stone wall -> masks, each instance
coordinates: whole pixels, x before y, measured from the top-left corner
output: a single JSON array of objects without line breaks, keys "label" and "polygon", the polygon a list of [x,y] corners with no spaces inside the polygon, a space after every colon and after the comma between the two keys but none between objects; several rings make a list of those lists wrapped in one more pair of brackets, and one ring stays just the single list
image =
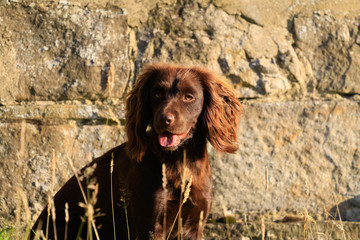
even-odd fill
[{"label": "stone wall", "polygon": [[[28,204],[32,221],[44,206],[51,184],[51,158],[56,158],[56,172],[55,189],[57,189],[72,175],[68,163],[69,158],[79,168],[95,157],[124,141],[124,94],[131,88],[143,64],[157,62],[203,66],[227,77],[233,84],[245,110],[240,127],[239,150],[235,155],[218,155],[211,149],[214,189],[213,217],[222,215],[222,204],[235,216],[271,213],[274,218],[288,214],[308,214],[319,220],[327,218],[326,212],[334,213],[338,204],[343,220],[360,220],[360,76],[360,5],[357,0],[324,1],[243,1],[209,0],[177,1],[173,0],[143,1],[85,1],[47,1],[9,0],[0,2],[0,226],[7,221],[13,222],[16,214]],[[27,214],[20,214],[22,221],[29,221]]]}]

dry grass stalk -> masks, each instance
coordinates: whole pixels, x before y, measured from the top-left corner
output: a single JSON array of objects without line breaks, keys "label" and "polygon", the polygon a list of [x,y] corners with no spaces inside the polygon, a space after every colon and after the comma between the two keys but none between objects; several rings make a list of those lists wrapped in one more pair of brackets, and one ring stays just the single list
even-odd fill
[{"label": "dry grass stalk", "polygon": [[65,204],[65,228],[64,236],[64,240],[67,240],[68,227],[69,219],[69,209],[68,211],[69,207],[67,201]]},{"label": "dry grass stalk", "polygon": [[[335,226],[336,227],[338,227],[338,226],[335,221],[336,219],[336,215],[339,214],[338,209],[337,210],[335,214],[335,216],[331,215],[327,210],[325,206],[324,205],[324,210],[325,218],[327,221],[328,225],[326,227],[325,231],[328,236],[331,236],[333,234]],[[338,207],[338,203],[339,201],[336,197],[334,193],[335,202],[336,200],[336,204]],[[339,218],[341,219],[341,215]],[[329,228],[327,227],[330,226]]]},{"label": "dry grass stalk", "polygon": [[190,176],[190,178],[186,187],[184,194],[184,198],[182,202],[182,206],[188,199],[190,194],[192,182],[192,176]]},{"label": "dry grass stalk", "polygon": [[201,228],[203,224],[204,216],[204,212],[205,211],[201,210],[199,220],[199,227]]},{"label": "dry grass stalk", "polygon": [[47,210],[48,216],[47,214],[46,228],[46,232],[45,236],[47,240],[48,239],[49,231],[48,233],[49,229],[49,223],[51,210],[51,206],[52,202],[51,203],[51,198],[48,194],[48,201]]},{"label": "dry grass stalk", "polygon": [[342,232],[342,236],[344,240],[347,240],[346,235],[343,224],[340,212],[339,205],[342,200],[341,197],[340,187],[338,187],[338,196],[336,204],[336,208],[340,223],[340,229]]},{"label": "dry grass stalk", "polygon": [[164,192],[167,192],[167,187],[166,189],[167,183],[166,168],[166,166],[164,162],[162,165],[162,185]]},{"label": "dry grass stalk", "polygon": [[182,240],[183,238],[183,233],[182,228],[183,220],[181,216],[181,214],[179,214],[178,219],[178,223],[180,227],[180,230],[178,230],[178,240]]},{"label": "dry grass stalk", "polygon": [[308,213],[307,209],[305,209],[304,212],[304,237],[312,239],[312,238],[316,239],[316,237],[314,237],[314,231],[312,225],[315,224],[315,234],[318,234],[319,232],[318,228],[317,223]]},{"label": "dry grass stalk", "polygon": [[[48,198],[49,206],[48,211],[51,210],[51,213],[54,231],[54,236],[55,240],[57,240],[56,218],[56,214],[54,202],[53,200],[55,183],[56,166],[56,162],[55,151],[53,148],[52,154],[50,170],[51,171],[51,175],[50,190]],[[47,213],[50,214],[50,212]],[[48,229],[47,232],[48,234]]]},{"label": "dry grass stalk", "polygon": [[110,176],[111,198],[112,215],[113,228],[114,238],[115,240],[116,238],[116,230],[115,226],[116,226],[115,222],[114,207],[113,190],[113,175],[114,159],[113,161],[114,157],[113,153],[112,152],[112,156],[110,164]]},{"label": "dry grass stalk", "polygon": [[167,182],[166,169],[166,165],[164,162],[162,165],[162,179],[163,195],[164,207],[163,212],[164,210],[163,223],[163,237],[165,240],[166,236],[166,227],[167,209]]},{"label": "dry grass stalk", "polygon": [[[83,188],[78,174],[74,167],[72,162],[70,158],[67,158],[69,164],[77,181],[79,187],[83,197],[84,203],[79,203],[80,206],[87,208],[87,207],[91,208],[91,207],[88,201]],[[92,229],[94,232],[97,240],[101,239],[100,238],[95,224],[95,222],[92,218],[91,223]],[[88,172],[84,174],[88,176],[90,175],[90,172],[94,171],[94,169],[90,169],[89,167],[85,170]],[[94,168],[97,166],[93,166]],[[91,214],[91,209],[90,212]],[[87,211],[89,211],[88,209]]]},{"label": "dry grass stalk", "polygon": [[106,68],[107,72],[106,87],[104,91],[104,96],[109,98],[110,96],[111,98],[111,93],[114,85],[115,73],[115,67],[113,63],[111,62],[109,62],[107,67]]},{"label": "dry grass stalk", "polygon": [[268,190],[269,178],[268,171],[268,167],[265,167],[265,177],[266,191]]},{"label": "dry grass stalk", "polygon": [[[94,220],[96,216],[95,217],[95,213],[101,211],[98,209],[94,209],[95,204],[96,206],[97,201],[97,197],[99,189],[99,184],[97,183],[94,185],[89,185],[88,188],[92,190],[92,194],[89,203],[89,217],[88,222],[89,228],[90,230],[92,225],[94,229],[94,231],[96,231],[95,220]],[[92,239],[92,235],[89,231],[90,239]]]},{"label": "dry grass stalk", "polygon": [[56,160],[55,151],[53,148],[52,152],[51,165],[50,169],[51,173],[51,181],[50,192],[51,190],[50,194],[53,195],[54,191],[55,184],[56,168]]},{"label": "dry grass stalk", "polygon": [[130,233],[129,224],[127,211],[126,198],[125,193],[121,200],[124,202],[125,219],[126,220],[127,232],[128,240],[132,239],[130,237]]},{"label": "dry grass stalk", "polygon": [[35,228],[34,231],[35,229],[34,235],[35,233],[35,238],[37,239],[41,239],[41,238],[45,239],[45,237],[41,237],[45,235],[44,234],[42,230],[41,230],[43,225],[43,221],[41,220],[40,220],[38,225],[36,230]]},{"label": "dry grass stalk", "polygon": [[[14,180],[16,184],[16,189],[20,189],[21,184],[22,180],[20,177],[21,176],[20,172],[22,168],[23,159],[25,155],[25,142],[26,124],[26,120],[22,120],[21,122],[20,139],[20,144],[19,151],[17,155],[18,159],[17,164],[21,164],[15,171],[15,178]],[[17,200],[15,214],[15,220],[16,224],[15,233],[15,237],[18,238],[20,237],[21,216],[21,205],[22,199],[21,201],[21,196],[18,195],[16,198]]]},{"label": "dry grass stalk", "polygon": [[246,214],[244,214],[244,220],[247,232],[251,240],[252,240],[250,229],[249,230],[250,226],[248,224],[248,219],[247,221],[248,218]]},{"label": "dry grass stalk", "polygon": [[28,201],[27,197],[23,190],[19,187],[17,187],[17,191],[22,203],[23,209],[24,207],[25,217],[25,221],[28,229],[28,226],[31,220],[31,212],[29,208]]},{"label": "dry grass stalk", "polygon": [[15,222],[17,227],[16,227],[15,231],[16,231],[15,233],[16,239],[19,239],[20,234],[19,227],[21,224],[21,200],[19,196],[17,198],[15,214],[15,220],[16,218]]},{"label": "dry grass stalk", "polygon": [[50,216],[51,214],[54,230],[54,238],[57,239],[56,226],[56,219],[55,208],[53,200],[54,187],[55,183],[55,171],[56,167],[55,150],[53,150],[52,153],[51,163],[50,166],[51,178],[50,185],[50,189],[48,193],[48,203],[47,210],[48,216],[47,214],[46,229],[46,236],[45,234],[46,239],[48,239],[49,229],[50,220]]},{"label": "dry grass stalk", "polygon": [[[24,192],[20,187],[16,187],[17,195],[16,201],[17,200],[15,215],[16,219],[16,227],[17,225],[16,231],[16,235],[15,235],[17,239],[20,238],[20,234],[21,218],[21,213],[25,212],[25,219],[24,219],[27,224],[27,226],[30,222],[31,218],[31,213],[28,204],[28,200],[25,193]],[[1,227],[0,229],[1,231]]]},{"label": "dry grass stalk", "polygon": [[107,111],[106,117],[107,115],[106,125],[108,125],[108,121],[110,120],[117,123],[117,125],[119,128],[120,130],[121,124],[121,123],[116,115],[111,109],[112,108],[108,108]]},{"label": "dry grass stalk", "polygon": [[[266,234],[266,229],[264,215],[261,219],[261,228],[262,236],[262,240],[265,240],[266,236],[267,232]],[[268,192],[269,184],[269,173],[267,165],[265,168],[265,191]],[[269,220],[268,218],[268,222],[269,224]]]},{"label": "dry grass stalk", "polygon": [[77,172],[74,167],[72,162],[70,158],[68,157],[67,159],[71,169],[72,170],[75,177],[77,181],[80,188],[80,190],[82,194],[85,204],[87,204],[87,199],[84,191],[82,187],[80,179]]},{"label": "dry grass stalk", "polygon": [[93,230],[95,234],[97,233],[95,223],[94,225],[95,213],[96,212],[98,211],[94,209],[94,207],[97,201],[98,190],[99,186],[98,184],[91,184],[91,182],[88,186],[88,190],[92,190],[91,197],[89,197],[87,205],[81,202],[80,201],[79,206],[85,209],[85,213],[86,219],[83,219],[83,221],[87,223],[88,227],[87,238],[88,239],[92,240],[92,232]]},{"label": "dry grass stalk", "polygon": [[85,154],[85,158],[88,163],[91,163],[93,158],[92,159],[92,155],[91,152],[86,152]]},{"label": "dry grass stalk", "polygon": [[229,221],[227,216],[227,212],[225,204],[223,197],[224,196],[220,196],[220,199],[223,210],[226,226],[226,230],[227,234],[229,240],[231,240],[230,228]]},{"label": "dry grass stalk", "polygon": [[181,193],[184,193],[185,190],[186,182],[189,178],[189,171],[187,167],[187,154],[186,150],[184,150],[183,155],[183,169],[181,179]]},{"label": "dry grass stalk", "polygon": [[265,240],[266,235],[266,231],[264,218],[262,215],[261,220],[261,232],[262,240]]},{"label": "dry grass stalk", "polygon": [[54,233],[54,239],[57,240],[57,235],[56,220],[56,215],[54,202],[52,197],[51,199],[51,213],[53,225]]},{"label": "dry grass stalk", "polygon": [[182,224],[181,213],[183,201],[183,195],[185,192],[186,183],[189,178],[190,173],[187,167],[187,154],[186,150],[184,150],[183,155],[183,169],[181,177],[181,191],[179,205],[179,210],[178,229],[178,240],[181,240],[182,238]]},{"label": "dry grass stalk", "polygon": [[26,120],[22,120],[21,124],[20,141],[19,157],[22,159],[25,155],[25,141],[26,125]]},{"label": "dry grass stalk", "polygon": [[175,224],[177,219],[179,218],[179,214],[181,213],[181,209],[184,203],[188,200],[191,189],[192,181],[192,177],[191,175],[185,190],[184,193],[184,197],[182,201],[180,202],[180,206],[176,216],[175,217],[175,218],[169,232],[167,239],[169,239],[171,235],[171,233]]},{"label": "dry grass stalk", "polygon": [[[335,230],[336,227],[339,228],[338,224],[336,224],[336,216],[331,215],[324,206],[324,212],[326,217],[325,218],[327,221],[328,225],[326,226],[325,233],[329,236],[331,236]],[[338,214],[338,212],[334,213],[337,214]],[[330,226],[329,228],[328,230],[328,226]]]},{"label": "dry grass stalk", "polygon": [[324,205],[324,210],[325,218],[328,224],[326,225],[325,232],[327,233],[328,232],[328,228],[327,227],[329,224],[331,220],[330,217],[332,217],[332,216],[327,210],[325,206]]},{"label": "dry grass stalk", "polygon": [[[204,216],[204,212],[205,211],[201,210],[199,220],[199,229],[202,229],[203,225]],[[197,239],[200,239],[201,235],[201,233],[199,230],[198,233]]]}]

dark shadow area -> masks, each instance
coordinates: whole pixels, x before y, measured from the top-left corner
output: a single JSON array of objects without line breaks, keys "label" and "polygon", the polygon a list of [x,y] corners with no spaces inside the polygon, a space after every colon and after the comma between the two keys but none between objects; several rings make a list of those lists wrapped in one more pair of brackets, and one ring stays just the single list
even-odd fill
[{"label": "dark shadow area", "polygon": [[342,202],[337,206],[333,206],[329,212],[331,216],[335,218],[335,220],[349,221],[356,222],[360,222],[360,195],[355,196],[355,197]]}]

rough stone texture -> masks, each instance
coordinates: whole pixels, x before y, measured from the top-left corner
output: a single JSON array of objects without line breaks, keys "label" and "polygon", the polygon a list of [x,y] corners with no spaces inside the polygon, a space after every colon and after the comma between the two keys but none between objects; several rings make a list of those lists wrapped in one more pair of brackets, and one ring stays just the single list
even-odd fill
[{"label": "rough stone texture", "polygon": [[299,16],[294,19],[294,27],[296,43],[297,47],[304,53],[304,55],[312,64],[313,73],[317,83],[318,91],[335,92],[347,94],[360,93],[360,80],[357,73],[353,70],[359,68],[360,57],[359,53],[360,49],[358,40],[359,36],[359,16],[351,18],[346,18],[342,21],[338,21],[328,12],[315,11],[311,17],[307,16]]},{"label": "rough stone texture", "polygon": [[[0,91],[0,102],[39,100],[84,99],[102,99],[110,96],[119,98],[123,95],[129,74],[128,43],[126,15],[119,9],[108,10],[104,9],[89,9],[63,3],[45,5],[32,3],[27,6],[14,5],[1,7],[0,15],[2,23],[1,27],[0,50],[4,55],[4,61],[0,62],[1,79],[4,86]],[[15,85],[17,87],[15,93],[13,90]]]},{"label": "rough stone texture", "polygon": [[[316,214],[312,217],[323,220],[322,212],[325,207],[329,211],[341,200],[337,194],[339,190],[342,195],[352,198],[359,196],[360,182],[360,153],[359,149],[360,141],[359,137],[360,131],[360,102],[344,100],[331,101],[312,101],[272,102],[260,103],[253,101],[244,104],[245,115],[242,119],[240,142],[240,148],[236,155],[227,155],[217,160],[215,153],[212,163],[215,196],[224,196],[222,203],[218,197],[216,197],[212,207],[215,212],[220,212],[223,204],[230,209],[236,209],[241,212],[246,209],[245,213],[249,211],[280,212],[295,212],[302,213],[306,210]],[[359,209],[360,205],[356,203],[352,207]],[[341,219],[348,220],[344,214]]]},{"label": "rough stone texture", "polygon": [[[266,214],[281,216],[288,214],[309,214],[315,219],[340,218],[337,213],[338,206],[342,221],[359,221],[360,167],[360,76],[360,3],[352,0],[334,1],[262,1],[195,0],[177,1],[172,0],[142,1],[89,0],[20,1],[0,1],[0,228],[8,218],[11,224],[15,219],[18,199],[23,191],[26,195],[32,218],[36,218],[46,199],[50,186],[50,162],[54,152],[57,161],[56,190],[72,175],[66,161],[70,156],[76,167],[82,167],[87,161],[124,141],[124,94],[131,88],[144,63],[160,62],[203,66],[227,77],[234,87],[238,97],[242,99],[245,111],[240,128],[240,148],[235,155],[218,155],[211,149],[214,189],[213,217],[222,216],[224,205],[226,213],[238,216],[256,216]],[[234,236],[241,236],[234,230]]]},{"label": "rough stone texture", "polygon": [[345,15],[350,15],[359,14],[360,6],[357,2],[353,0],[331,1],[326,0],[308,1],[285,1],[275,0],[271,1],[257,0],[244,0],[240,1],[224,0],[214,0],[213,4],[221,8],[228,13],[233,15],[237,14],[251,22],[261,26],[274,25],[283,27],[287,27],[288,21],[291,17],[301,13],[311,14],[315,10],[325,9],[331,11],[337,18],[341,18]]},{"label": "rough stone texture", "polygon": [[[263,28],[245,21],[233,15],[229,15],[223,11],[218,11],[214,4],[202,9],[195,3],[190,2],[180,6],[175,6],[175,11],[179,14],[173,15],[174,7],[163,6],[155,9],[150,17],[146,27],[137,31],[138,45],[138,51],[137,64],[141,66],[145,63],[154,62],[165,62],[169,61],[180,64],[202,65],[206,67],[222,73],[234,83],[239,93],[239,97],[248,98],[277,95],[291,90],[291,81],[286,76],[290,74],[294,75],[294,85],[301,85],[306,92],[305,80],[303,76],[302,64],[300,63],[290,42],[286,41],[289,34],[285,29],[276,28],[272,29]],[[287,60],[280,65],[275,62],[280,58],[286,53]],[[297,91],[295,86],[294,91]]]}]

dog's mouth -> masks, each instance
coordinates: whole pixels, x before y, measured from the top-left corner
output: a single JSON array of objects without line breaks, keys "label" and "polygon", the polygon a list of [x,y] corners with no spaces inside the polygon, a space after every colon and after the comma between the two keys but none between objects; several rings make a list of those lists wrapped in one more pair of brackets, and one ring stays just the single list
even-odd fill
[{"label": "dog's mouth", "polygon": [[165,132],[158,135],[158,140],[160,145],[165,148],[173,148],[177,146],[181,143],[181,141],[185,139],[188,134],[190,130],[190,129],[188,130],[182,134],[174,134],[169,132]]}]

